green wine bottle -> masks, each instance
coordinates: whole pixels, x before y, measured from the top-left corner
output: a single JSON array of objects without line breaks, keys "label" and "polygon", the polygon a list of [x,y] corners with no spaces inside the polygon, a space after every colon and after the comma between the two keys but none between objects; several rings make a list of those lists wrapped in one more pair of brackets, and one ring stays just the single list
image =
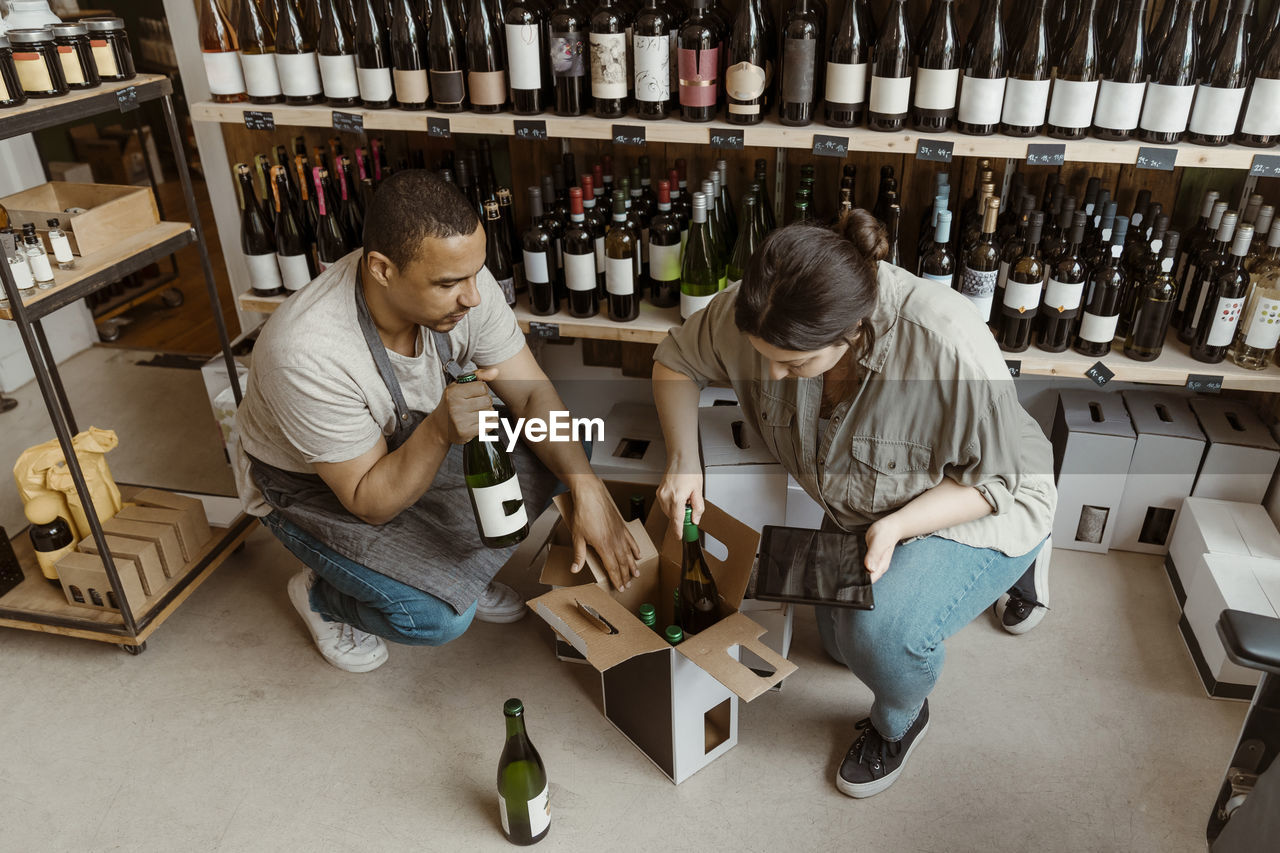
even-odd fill
[{"label": "green wine bottle", "polygon": [[[489,548],[505,548],[523,541],[529,530],[527,514],[518,478],[513,463],[498,441],[484,442],[478,436],[465,443],[463,450],[464,475],[482,541]],[[463,383],[476,381],[475,373],[469,373],[456,380]]]},{"label": "green wine bottle", "polygon": [[743,199],[742,218],[743,226],[739,231],[736,243],[726,269],[727,287],[741,282],[752,257],[758,247],[757,216],[758,198],[754,193],[748,193]]},{"label": "green wine bottle", "polygon": [[681,266],[681,316],[685,319],[705,307],[714,297],[720,288],[720,271],[717,267],[717,258],[708,221],[707,198],[702,192],[695,192],[693,196],[693,216]]},{"label": "green wine bottle", "polygon": [[664,638],[673,646],[680,644],[684,638],[684,634],[681,628],[677,625],[671,625],[666,627],[664,634]]},{"label": "green wine bottle", "polygon": [[714,579],[707,566],[699,541],[699,529],[692,521],[692,509],[686,506],[683,533],[683,553],[679,597],[678,622],[685,636],[690,636],[709,628],[719,620],[719,596]]},{"label": "green wine bottle", "polygon": [[548,833],[550,822],[549,790],[546,771],[542,760],[526,733],[521,699],[513,698],[506,701],[503,709],[506,721],[506,741],[499,764],[497,778],[501,823],[508,841],[521,845],[531,845],[543,839]]}]

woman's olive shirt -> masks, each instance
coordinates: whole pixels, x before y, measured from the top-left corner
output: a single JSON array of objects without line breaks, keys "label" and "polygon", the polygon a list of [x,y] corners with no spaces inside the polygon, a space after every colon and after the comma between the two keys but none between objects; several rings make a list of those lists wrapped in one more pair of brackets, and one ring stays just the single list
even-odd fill
[{"label": "woman's olive shirt", "polygon": [[993,514],[936,532],[941,536],[970,546],[996,549],[1011,557],[1026,553],[1050,533],[1056,503],[1051,446],[1037,423],[1021,406],[1001,351],[971,303],[958,293],[883,262],[879,264],[877,304],[869,320],[875,340],[860,361],[867,375],[859,390],[837,405],[823,434],[818,434],[823,378],[770,379],[768,361],[755,350],[734,323],[737,286],[729,288],[672,333],[657,349],[655,360],[704,386],[710,382],[731,382],[746,417],[781,464],[840,526],[847,528],[881,518],[942,481],[944,476],[977,489],[993,508]]}]

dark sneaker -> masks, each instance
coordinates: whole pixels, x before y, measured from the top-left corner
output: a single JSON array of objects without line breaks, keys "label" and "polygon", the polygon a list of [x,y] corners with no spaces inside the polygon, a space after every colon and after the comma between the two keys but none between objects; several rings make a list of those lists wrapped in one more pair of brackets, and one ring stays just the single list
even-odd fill
[{"label": "dark sneaker", "polygon": [[1034,562],[1014,586],[993,605],[993,613],[1003,629],[1014,635],[1027,633],[1041,622],[1048,610],[1049,595],[1048,572],[1051,555],[1052,544],[1051,539],[1046,541]]},{"label": "dark sneaker", "polygon": [[848,751],[838,771],[836,785],[839,791],[853,798],[866,798],[882,792],[895,782],[915,746],[927,731],[929,719],[927,699],[914,722],[900,741],[886,741],[867,718],[860,721],[855,725],[861,732]]}]

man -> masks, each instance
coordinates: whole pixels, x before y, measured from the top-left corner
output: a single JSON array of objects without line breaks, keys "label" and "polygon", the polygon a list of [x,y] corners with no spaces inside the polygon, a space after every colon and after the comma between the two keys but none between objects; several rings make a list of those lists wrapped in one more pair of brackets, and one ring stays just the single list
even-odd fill
[{"label": "man", "polygon": [[[508,554],[482,546],[462,474],[460,446],[478,434],[480,413],[490,409],[490,386],[517,417],[543,418],[565,407],[530,352],[500,288],[485,266],[485,237],[477,215],[453,185],[424,170],[396,173],[381,185],[366,210],[363,249],[343,258],[287,301],[262,329],[233,441],[238,486],[248,512],[258,516],[309,569],[289,581],[289,596],[326,660],[345,671],[365,672],[380,666],[387,658],[385,641],[436,646],[460,636],[473,619],[507,623],[523,616],[524,604],[512,589],[491,581]],[[619,588],[635,575],[637,550],[613,502],[578,444],[542,442],[515,455],[525,501],[535,513],[554,485],[540,461],[573,492],[574,570],[583,564],[587,545],[595,549]],[[476,383],[450,383],[470,362],[478,366]]]}]

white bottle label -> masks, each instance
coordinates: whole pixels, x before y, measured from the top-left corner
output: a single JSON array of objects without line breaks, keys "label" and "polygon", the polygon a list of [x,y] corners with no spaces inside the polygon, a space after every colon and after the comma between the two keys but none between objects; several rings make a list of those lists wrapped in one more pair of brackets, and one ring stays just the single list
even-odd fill
[{"label": "white bottle label", "polygon": [[251,97],[274,97],[282,95],[282,91],[274,53],[252,54],[240,53],[240,61],[245,80],[247,94]]},{"label": "white bottle label", "polygon": [[[324,92],[317,63],[317,55],[313,52],[300,54],[276,54],[277,71],[282,85],[284,95],[291,97],[304,97],[318,95]],[[352,69],[354,69],[354,59],[349,57]],[[350,96],[354,96],[358,93],[354,88]]]},{"label": "white bottle label", "polygon": [[981,318],[984,322],[989,320],[999,273],[999,271],[979,271],[966,267],[962,275],[960,292],[967,297],[976,307]]},{"label": "white bottle label", "polygon": [[911,77],[891,78],[872,76],[870,90],[870,112],[893,116],[906,114],[909,110],[911,82]]},{"label": "white bottle label", "polygon": [[1280,299],[1272,298],[1259,298],[1249,321],[1249,327],[1244,340],[1246,346],[1262,350],[1270,350],[1275,348],[1280,340]]},{"label": "white bottle label", "polygon": [[531,284],[544,284],[550,282],[547,253],[541,252],[532,253],[524,249],[523,255],[525,280]]},{"label": "white bottle label", "polygon": [[[319,55],[320,75],[323,81],[323,92],[327,98],[349,98],[358,97],[360,93],[354,55],[341,55],[333,56]],[[285,80],[286,87],[289,82]]]},{"label": "white bottle label", "polygon": [[1183,133],[1186,129],[1195,92],[1195,85],[1177,86],[1160,84],[1152,82],[1148,85],[1140,121],[1140,127],[1145,130],[1160,133]]},{"label": "white bottle label", "polygon": [[300,289],[310,282],[311,278],[306,255],[277,255],[276,256],[283,285],[287,290],[296,291]]},{"label": "white bottle label", "polygon": [[563,256],[566,283],[566,287],[570,290],[579,291],[589,291],[597,288],[597,273],[594,253],[579,255],[565,252]]},{"label": "white bottle label", "polygon": [[12,275],[19,291],[24,291],[29,290],[34,287],[34,281],[31,269],[25,258],[21,255],[15,255],[9,259],[11,276]]},{"label": "white bottle label", "polygon": [[827,103],[845,105],[856,105],[864,103],[867,97],[867,63],[850,64],[846,63],[828,62],[826,69],[826,78],[825,99]]},{"label": "white bottle label", "polygon": [[1260,78],[1255,79],[1241,129],[1243,133],[1261,135],[1273,135],[1280,134],[1280,79]]},{"label": "white bottle label", "polygon": [[1239,320],[1243,302],[1241,298],[1220,297],[1218,303],[1205,345],[1214,347],[1225,346],[1230,343]]},{"label": "white bottle label", "polygon": [[605,260],[605,275],[606,289],[608,293],[621,296],[635,294],[635,264],[633,258],[610,258]]},{"label": "white bottle label", "polygon": [[958,113],[958,120],[967,124],[982,125],[992,125],[1000,122],[1006,87],[1006,78],[983,78],[964,76],[961,88]]},{"label": "white bottle label", "polygon": [[916,74],[916,85],[915,106],[922,109],[939,110],[950,110],[956,107],[957,93],[960,77],[959,68],[942,70],[936,69],[918,68]]},{"label": "white bottle label", "polygon": [[1034,312],[1040,304],[1042,289],[1041,283],[1037,282],[1027,283],[1008,281],[1006,285],[1003,303],[1005,307],[1019,313]]},{"label": "white bottle label", "polygon": [[1023,80],[1011,77],[1007,79],[1002,115],[1002,122],[1008,125],[1020,127],[1038,127],[1044,124],[1050,90],[1050,80]]},{"label": "white bottle label", "polygon": [[1064,128],[1077,128],[1088,127],[1091,123],[1099,85],[1099,81],[1074,81],[1058,79],[1054,83],[1048,118],[1048,124]]},{"label": "white bottle label", "polygon": [[1228,136],[1234,134],[1246,91],[1244,88],[1231,89],[1198,85],[1189,123],[1189,130],[1194,133],[1212,136]]},{"label": "white bottle label", "polygon": [[280,267],[274,254],[246,255],[246,260],[249,270],[250,284],[253,289],[266,292],[277,290],[282,286]]},{"label": "white bottle label", "polygon": [[1111,343],[1115,336],[1119,315],[1105,316],[1096,315],[1086,311],[1082,315],[1082,319],[1078,334],[1081,339],[1094,343]]},{"label": "white bottle label", "polygon": [[[469,487],[478,524],[483,536],[487,538],[501,537],[517,531],[527,523],[527,513],[523,500],[518,477],[514,475],[499,483],[491,486]],[[513,502],[519,501],[518,508]]]},{"label": "white bottle label", "polygon": [[524,91],[541,88],[541,50],[538,26],[533,24],[505,24],[510,81],[513,89]]},{"label": "white bottle label", "polygon": [[997,281],[997,287],[1003,289],[1006,285],[1011,264],[1009,262],[1001,260],[999,267]]},{"label": "white bottle label", "polygon": [[596,271],[597,275],[602,275],[605,271],[605,238],[603,236],[594,238],[594,254],[596,262]]},{"label": "white bottle label", "polygon": [[202,55],[210,92],[215,95],[223,95],[240,94],[245,92],[245,84],[241,67],[238,58],[238,51],[228,51],[224,52],[203,52]]},{"label": "white bottle label", "polygon": [[28,254],[27,258],[34,280],[38,283],[53,281],[54,277],[47,255],[42,249],[38,254]]},{"label": "white bottle label", "polygon": [[1062,282],[1050,277],[1044,294],[1043,303],[1046,309],[1060,313],[1077,310],[1080,306],[1085,282],[1073,283]]},{"label": "white bottle label", "polygon": [[650,102],[660,102],[670,100],[670,56],[671,44],[668,36],[648,36],[636,35],[633,39],[634,67],[635,76],[634,83],[636,100]]},{"label": "white bottle label", "polygon": [[391,72],[389,68],[356,68],[359,95],[364,102],[378,102],[390,100],[393,96],[393,90]]},{"label": "white bottle label", "polygon": [[61,264],[69,263],[73,261],[73,255],[68,238],[64,235],[54,236],[50,235],[50,243],[53,249],[56,260]]},{"label": "white bottle label", "polygon": [[627,97],[627,68],[626,33],[600,34],[592,32],[589,37],[591,60],[591,90],[593,97],[611,99]]},{"label": "white bottle label", "polygon": [[657,245],[649,245],[650,276],[652,280],[662,282],[678,281],[680,274],[680,244],[667,246]]},{"label": "white bottle label", "polygon": [[1134,130],[1137,126],[1146,87],[1146,83],[1123,83],[1104,80],[1100,85],[1094,123],[1098,127],[1116,130]]},{"label": "white bottle label", "polygon": [[716,294],[704,296],[700,296],[688,294],[682,291],[680,298],[680,309],[682,319],[687,319],[694,314],[706,307],[715,298]]},{"label": "white bottle label", "polygon": [[954,276],[949,274],[947,275],[939,275],[926,273],[922,273],[921,277],[926,280],[943,284],[950,288],[953,282]]},{"label": "white bottle label", "polygon": [[[535,837],[549,826],[550,818],[550,809],[548,789],[544,787],[543,791],[526,804],[518,804],[515,808],[527,808],[531,830],[531,835]],[[507,800],[499,794],[500,815],[504,832],[510,834]]]}]

